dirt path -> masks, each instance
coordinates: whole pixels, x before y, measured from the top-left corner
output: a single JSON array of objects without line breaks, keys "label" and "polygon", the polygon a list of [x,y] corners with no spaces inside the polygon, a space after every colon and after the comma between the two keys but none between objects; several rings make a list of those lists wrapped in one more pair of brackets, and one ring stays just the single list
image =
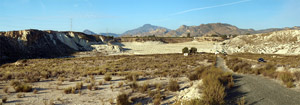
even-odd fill
[{"label": "dirt path", "polygon": [[[246,101],[245,105],[300,105],[300,92],[295,91],[291,89],[285,87],[281,85],[275,81],[261,76],[252,75],[240,74],[234,74],[235,85],[234,88],[227,92],[227,96],[226,99],[228,102],[228,104],[235,104],[237,103],[235,101],[239,98],[244,96]],[[216,66],[226,71],[230,70],[226,67],[224,59],[220,57],[217,57],[217,64]]]}]

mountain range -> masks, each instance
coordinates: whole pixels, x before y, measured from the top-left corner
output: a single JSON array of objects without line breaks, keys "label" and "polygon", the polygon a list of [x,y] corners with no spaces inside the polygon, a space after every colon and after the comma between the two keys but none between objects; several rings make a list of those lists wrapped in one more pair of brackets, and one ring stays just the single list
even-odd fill
[{"label": "mountain range", "polygon": [[[277,31],[286,30],[296,30],[300,29],[300,28],[299,26],[282,28],[272,28],[260,30],[248,29],[243,29],[239,28],[236,26],[224,23],[210,23],[208,24],[202,24],[198,26],[189,26],[183,25],[179,27],[179,28],[175,30],[171,30],[167,28],[153,25],[149,24],[146,24],[142,26],[135,29],[129,30],[120,35],[120,34],[109,33],[108,35],[117,37],[120,36],[126,37],[131,36],[151,36],[153,35],[163,37],[183,37],[188,35],[193,36],[203,36],[222,35],[239,35],[252,34],[265,33]],[[97,34],[93,32],[85,29],[84,33],[89,34]],[[106,33],[98,33],[101,35],[106,35]]]},{"label": "mountain range", "polygon": [[86,29],[82,32],[88,35],[99,35],[110,36],[119,37],[120,35],[121,34],[109,33],[98,33],[98,34],[94,32],[87,29]]}]

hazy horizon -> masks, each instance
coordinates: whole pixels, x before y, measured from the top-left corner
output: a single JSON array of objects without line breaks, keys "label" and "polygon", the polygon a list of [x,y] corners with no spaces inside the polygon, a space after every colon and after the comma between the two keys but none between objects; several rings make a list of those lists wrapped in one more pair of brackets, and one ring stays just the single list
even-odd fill
[{"label": "hazy horizon", "polygon": [[1,0],[0,3],[0,31],[4,31],[30,29],[50,30],[67,31],[71,30],[71,18],[72,20],[72,30],[81,32],[86,29],[90,30],[97,33],[104,32],[108,32],[120,34],[126,31],[148,24],[164,27],[171,29],[177,29],[182,25],[186,25],[190,26],[211,23],[227,23],[245,29],[251,28],[256,30],[270,28],[278,28],[298,26],[300,24],[298,11],[300,11],[300,0],[184,0],[162,0],[164,1],[156,0],[147,1],[145,0],[108,0],[55,0]]}]

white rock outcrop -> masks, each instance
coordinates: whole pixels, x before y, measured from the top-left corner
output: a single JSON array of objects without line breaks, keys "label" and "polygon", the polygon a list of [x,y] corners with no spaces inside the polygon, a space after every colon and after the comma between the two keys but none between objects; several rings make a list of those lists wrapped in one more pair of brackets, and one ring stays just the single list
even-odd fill
[{"label": "white rock outcrop", "polygon": [[238,36],[230,40],[227,40],[223,42],[226,43],[226,44],[224,48],[227,52],[228,53],[256,53],[275,54],[291,54],[295,55],[300,54],[300,30],[283,30],[285,31],[280,31],[269,33],[258,34],[252,35],[244,35]]},{"label": "white rock outcrop", "polygon": [[188,100],[197,99],[201,99],[202,96],[201,91],[199,87],[202,83],[202,80],[196,80],[198,81],[193,81],[193,85],[190,87],[179,92],[177,99],[178,100]]}]

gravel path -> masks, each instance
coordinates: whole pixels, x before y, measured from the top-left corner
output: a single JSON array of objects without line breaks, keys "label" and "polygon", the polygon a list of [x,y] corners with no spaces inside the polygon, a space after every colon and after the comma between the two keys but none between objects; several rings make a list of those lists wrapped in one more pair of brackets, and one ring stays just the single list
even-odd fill
[{"label": "gravel path", "polygon": [[[234,74],[235,85],[234,88],[228,91],[226,99],[228,104],[235,104],[237,103],[235,101],[239,98],[244,96],[246,101],[245,105],[300,105],[300,92],[287,88],[273,80],[260,76],[244,74]],[[226,67],[224,59],[218,56],[217,60],[217,64],[216,66],[221,68],[226,71],[230,70]]]}]

